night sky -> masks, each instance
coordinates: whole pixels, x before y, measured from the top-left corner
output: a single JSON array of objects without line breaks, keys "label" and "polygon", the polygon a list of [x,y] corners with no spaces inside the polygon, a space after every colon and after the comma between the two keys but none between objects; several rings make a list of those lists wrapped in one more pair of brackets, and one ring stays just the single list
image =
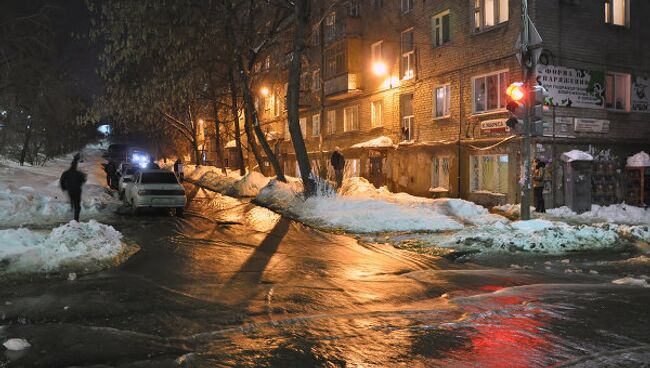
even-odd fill
[{"label": "night sky", "polygon": [[[5,11],[18,15],[27,15],[32,14],[43,6],[49,6],[53,21],[53,31],[58,41],[52,46],[55,56],[55,61],[61,68],[73,81],[78,93],[88,100],[102,93],[102,84],[95,71],[99,63],[97,54],[100,49],[97,45],[91,45],[87,38],[91,15],[85,5],[84,0],[1,0],[0,5],[0,13]],[[72,36],[73,33],[83,35],[81,39]]]}]

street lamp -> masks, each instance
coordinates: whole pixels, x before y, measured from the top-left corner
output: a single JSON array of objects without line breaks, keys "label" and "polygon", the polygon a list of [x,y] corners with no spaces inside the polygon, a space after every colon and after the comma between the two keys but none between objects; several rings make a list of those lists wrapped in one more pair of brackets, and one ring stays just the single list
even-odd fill
[{"label": "street lamp", "polygon": [[373,63],[372,68],[373,73],[377,76],[383,76],[387,74],[387,67],[385,63],[380,61],[377,61]]},{"label": "street lamp", "polygon": [[260,90],[260,94],[264,96],[267,96],[269,93],[269,89],[266,87],[262,87]]}]

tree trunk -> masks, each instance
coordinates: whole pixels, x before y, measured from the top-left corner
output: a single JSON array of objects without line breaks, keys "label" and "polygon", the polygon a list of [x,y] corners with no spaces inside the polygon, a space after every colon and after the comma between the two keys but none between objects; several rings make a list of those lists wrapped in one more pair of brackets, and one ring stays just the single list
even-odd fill
[{"label": "tree trunk", "polygon": [[237,92],[236,85],[233,72],[235,72],[233,68],[230,68],[229,72],[229,78],[231,98],[231,107],[234,124],[236,151],[237,157],[240,164],[240,175],[245,175],[244,159],[243,154],[241,142],[241,133],[239,123],[239,110],[237,104]]},{"label": "tree trunk", "polygon": [[215,139],[216,153],[219,163],[221,166],[223,175],[227,175],[226,167],[224,162],[221,148],[220,131],[220,125],[218,111],[216,96],[215,96],[212,101],[214,117],[215,127]]},{"label": "tree trunk", "polygon": [[194,150],[195,160],[195,165],[200,167],[201,163],[200,150],[199,150],[197,138],[198,136],[198,131],[196,122],[194,121],[194,117],[192,113],[191,107],[188,103],[187,110],[189,122],[189,126],[191,127],[192,135],[193,135],[192,144]]},{"label": "tree trunk", "polygon": [[288,124],[290,133],[304,188],[304,193],[306,197],[314,195],[316,191],[316,184],[312,176],[310,161],[299,122],[300,75],[301,71],[301,61],[302,55],[305,45],[305,29],[309,19],[310,5],[310,0],[296,0],[295,5],[294,12],[296,20],[295,23],[293,57],[289,67],[288,98]]},{"label": "tree trunk", "polygon": [[244,68],[243,59],[240,53],[236,51],[237,64],[239,68],[241,87],[243,93],[246,119],[251,121],[257,138],[274,170],[277,179],[283,182],[286,182],[282,169],[276,156],[267,141],[265,135],[260,126],[258,116],[253,101],[249,85],[249,80]]},{"label": "tree trunk", "polygon": [[25,133],[25,138],[24,140],[20,158],[20,166],[23,166],[24,164],[28,146],[30,142],[31,134],[31,128],[28,124],[28,126]]}]

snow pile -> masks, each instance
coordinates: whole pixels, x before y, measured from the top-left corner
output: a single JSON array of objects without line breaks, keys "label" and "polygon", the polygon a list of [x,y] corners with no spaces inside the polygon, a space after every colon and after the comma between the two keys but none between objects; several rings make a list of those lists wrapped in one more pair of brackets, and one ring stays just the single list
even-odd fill
[{"label": "snow pile", "polygon": [[392,139],[388,137],[384,136],[380,136],[380,137],[367,141],[355,144],[350,147],[352,148],[379,148],[394,147]]},{"label": "snow pile", "polygon": [[7,350],[14,351],[19,351],[27,349],[31,347],[31,345],[27,340],[19,338],[11,338],[4,342],[3,345]]},{"label": "snow pile", "polygon": [[581,161],[593,161],[593,156],[586,152],[578,150],[571,150],[573,151],[565,152],[561,155],[561,159],[566,162]]},{"label": "snow pile", "polygon": [[616,279],[612,281],[613,284],[622,285],[629,285],[647,288],[648,287],[650,287],[650,284],[648,284],[647,280],[643,279],[639,279],[630,277],[623,277],[625,278]]},{"label": "snow pile", "polygon": [[646,153],[643,151],[640,152],[627,158],[627,166],[632,167],[645,167],[650,166],[650,156]]},{"label": "snow pile", "polygon": [[579,214],[577,214],[565,206],[546,210],[547,214],[555,218],[559,218],[566,220],[584,223],[597,222],[604,222],[626,224],[650,224],[650,209],[645,209],[638,207],[625,204],[613,204],[615,205],[605,206],[593,205],[590,211]]},{"label": "snow pile", "polygon": [[193,171],[189,179],[198,185],[206,188],[229,196],[248,197],[253,197],[257,195],[260,189],[267,185],[270,179],[258,172],[253,171],[248,173],[241,177],[238,171],[230,171],[227,176],[222,174],[221,169],[212,167],[205,167],[201,166]]},{"label": "snow pile", "polygon": [[606,228],[610,228],[616,231],[623,237],[634,241],[638,240],[650,243],[650,225],[637,225],[633,226],[625,225],[614,225],[608,226],[608,224],[601,224],[600,227]]},{"label": "snow pile", "polygon": [[466,224],[491,224],[508,222],[504,217],[489,214],[487,210],[470,202],[457,199],[430,199],[417,197],[402,193],[391,193],[384,187],[377,189],[364,178],[351,178],[345,180],[339,194],[314,196],[306,199],[301,195],[302,187],[300,183],[284,183],[273,180],[257,194],[256,201],[290,217],[316,227],[340,230],[357,233],[408,231],[425,231],[434,232],[463,229]]},{"label": "snow pile", "polygon": [[118,265],[136,251],[122,242],[122,234],[112,227],[92,220],[80,223],[73,221],[54,229],[48,234],[33,231],[25,228],[0,230],[0,274],[23,274],[49,272],[72,269],[87,272]]},{"label": "snow pile", "polygon": [[462,230],[436,244],[436,246],[461,250],[478,250],[484,252],[515,252],[519,251],[554,254],[591,249],[598,249],[615,248],[622,245],[622,240],[618,235],[616,231],[607,229],[582,225],[578,226],[570,226],[561,222],[553,222],[545,220],[530,220],[526,221],[517,221],[510,224],[504,224],[498,223],[492,226],[473,227]]},{"label": "snow pile", "polygon": [[192,180],[197,180],[201,179],[204,175],[208,173],[212,173],[219,174],[222,169],[212,166],[206,166],[198,165],[200,166],[192,165],[184,165],[184,170],[185,178]]},{"label": "snow pile", "polygon": [[[60,190],[58,195],[52,196],[44,195],[41,191],[27,186],[14,189],[7,187],[0,190],[0,226],[16,226],[30,224],[38,224],[62,222],[69,220],[72,216],[71,206],[66,194]],[[82,194],[82,202],[81,217],[96,217],[111,213],[120,205],[104,187],[97,185],[85,185]],[[52,185],[58,185],[58,181]]]}]

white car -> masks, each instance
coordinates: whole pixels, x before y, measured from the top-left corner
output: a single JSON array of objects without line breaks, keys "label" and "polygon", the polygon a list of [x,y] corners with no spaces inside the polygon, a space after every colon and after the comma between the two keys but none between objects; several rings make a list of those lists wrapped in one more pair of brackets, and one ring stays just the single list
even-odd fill
[{"label": "white car", "polygon": [[125,205],[130,205],[133,213],[136,214],[141,208],[166,208],[175,209],[176,216],[182,216],[187,200],[183,186],[179,183],[177,177],[170,171],[158,169],[143,169],[136,172],[131,182],[126,184],[124,198]]},{"label": "white car", "polygon": [[133,178],[133,177],[138,170],[138,168],[131,166],[122,170],[122,172],[119,178],[118,185],[118,189],[119,197],[120,199],[124,199],[125,190],[128,183],[132,182]]}]

